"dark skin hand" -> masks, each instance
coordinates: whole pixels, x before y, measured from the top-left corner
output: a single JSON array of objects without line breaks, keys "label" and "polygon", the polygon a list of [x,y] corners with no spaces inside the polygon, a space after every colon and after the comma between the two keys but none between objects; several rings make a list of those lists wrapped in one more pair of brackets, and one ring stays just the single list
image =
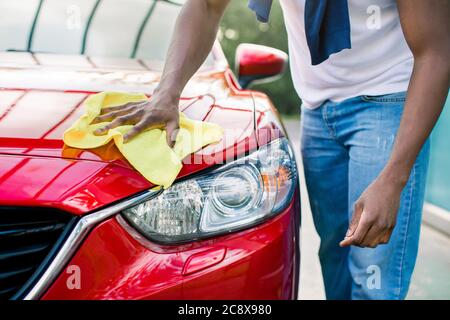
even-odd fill
[{"label": "dark skin hand", "polygon": [[102,109],[101,115],[94,119],[93,123],[109,122],[110,123],[98,129],[93,133],[99,135],[106,134],[108,130],[122,125],[131,124],[135,126],[124,135],[124,142],[127,142],[141,132],[147,129],[165,127],[166,131],[168,145],[172,147],[175,140],[177,131],[179,127],[178,98],[170,98],[168,95],[154,95],[150,100],[142,102],[135,102],[120,106]]},{"label": "dark skin hand", "polygon": [[414,67],[401,122],[391,156],[387,164],[376,180],[366,189],[355,204],[353,216],[345,239],[339,244],[344,247],[353,245],[373,248],[381,244],[386,244],[390,238],[396,223],[401,193],[406,184],[415,161],[424,143],[429,136],[439,117],[446,99],[450,82],[450,0],[397,0],[401,23],[406,40],[414,56]]},{"label": "dark skin hand", "polygon": [[97,123],[108,121],[112,122],[93,133],[99,135],[106,134],[108,130],[125,124],[131,124],[135,126],[124,137],[125,143],[144,130],[156,127],[165,127],[168,145],[173,147],[179,127],[179,112],[178,105],[181,92],[187,83],[207,57],[215,40],[220,20],[230,0],[188,0],[184,5],[178,18],[159,85],[150,100],[140,103],[133,103],[102,110],[102,114],[93,121]]}]

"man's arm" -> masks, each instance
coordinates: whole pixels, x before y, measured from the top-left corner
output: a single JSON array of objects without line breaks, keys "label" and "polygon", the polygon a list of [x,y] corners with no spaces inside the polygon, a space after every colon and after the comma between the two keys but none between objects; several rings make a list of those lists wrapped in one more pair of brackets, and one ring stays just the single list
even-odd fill
[{"label": "man's arm", "polygon": [[124,137],[125,142],[132,138],[145,129],[157,126],[166,126],[167,142],[171,147],[175,138],[179,123],[178,114],[178,104],[181,93],[188,81],[203,63],[210,51],[215,40],[220,20],[230,0],[189,0],[184,5],[177,20],[176,25],[160,82],[151,99],[143,103],[133,103],[122,106],[104,109],[101,115],[93,121],[97,123],[111,121],[108,125],[96,131],[95,134],[105,134],[110,129],[125,124],[132,124],[136,125]]},{"label": "man's arm", "polygon": [[345,239],[341,242],[341,246],[355,245],[365,247],[374,247],[388,242],[394,228],[400,201],[400,195],[407,182],[416,159],[424,143],[429,136],[438,119],[443,107],[448,92],[450,80],[450,0],[397,0],[401,23],[406,40],[414,56],[414,68],[400,125],[389,161],[379,176],[365,191],[355,205],[352,221]]}]

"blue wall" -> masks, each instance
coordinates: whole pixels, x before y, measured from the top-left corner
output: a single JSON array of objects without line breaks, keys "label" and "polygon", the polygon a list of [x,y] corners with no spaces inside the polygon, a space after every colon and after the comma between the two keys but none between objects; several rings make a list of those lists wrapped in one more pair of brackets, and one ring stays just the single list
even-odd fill
[{"label": "blue wall", "polygon": [[431,136],[431,154],[429,172],[426,196],[426,201],[450,211],[450,94],[440,119]]}]

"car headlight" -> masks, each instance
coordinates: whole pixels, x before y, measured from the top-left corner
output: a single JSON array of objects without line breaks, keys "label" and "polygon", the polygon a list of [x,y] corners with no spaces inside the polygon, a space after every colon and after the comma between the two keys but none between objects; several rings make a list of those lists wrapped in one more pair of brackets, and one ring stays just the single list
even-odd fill
[{"label": "car headlight", "polygon": [[283,138],[274,141],[248,156],[242,158],[206,173],[175,184],[156,197],[152,199],[125,210],[123,214],[127,221],[145,236],[151,240],[166,243],[179,243],[231,232],[252,226],[273,216],[285,208],[290,202],[297,184],[297,170],[292,150],[287,140]]}]

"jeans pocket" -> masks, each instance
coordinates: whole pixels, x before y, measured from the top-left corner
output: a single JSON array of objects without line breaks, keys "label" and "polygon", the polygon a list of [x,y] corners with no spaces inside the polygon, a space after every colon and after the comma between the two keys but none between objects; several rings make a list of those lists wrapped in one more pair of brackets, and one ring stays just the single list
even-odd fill
[{"label": "jeans pocket", "polygon": [[370,102],[387,104],[388,103],[404,103],[406,100],[406,92],[399,92],[395,93],[377,96],[367,95],[360,96],[363,101]]}]

